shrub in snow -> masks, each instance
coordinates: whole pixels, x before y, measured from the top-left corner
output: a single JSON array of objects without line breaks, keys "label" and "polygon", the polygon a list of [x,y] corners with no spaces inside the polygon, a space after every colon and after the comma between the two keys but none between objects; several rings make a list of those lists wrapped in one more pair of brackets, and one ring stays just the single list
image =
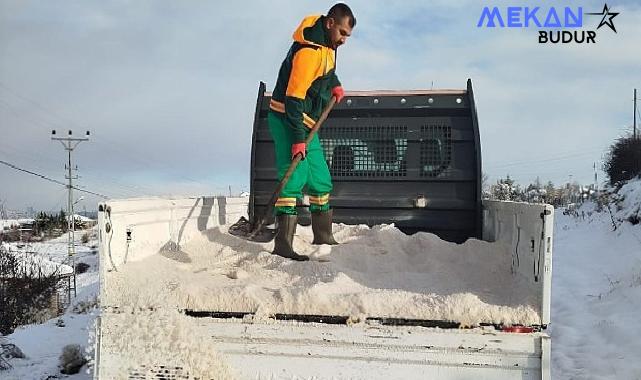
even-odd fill
[{"label": "shrub in snow", "polygon": [[84,350],[81,346],[76,344],[72,344],[64,347],[59,359],[59,366],[61,373],[66,374],[77,374],[80,370],[83,365],[87,363],[87,361],[83,354]]},{"label": "shrub in snow", "polygon": [[14,253],[8,251],[4,246],[0,245],[0,306],[0,333],[8,335],[18,326],[33,323],[41,323],[55,316],[58,310],[54,307],[59,281],[58,270],[50,271],[44,270],[37,261],[26,263],[18,258]]},{"label": "shrub in snow", "polygon": [[[22,351],[18,347],[13,344],[0,343],[0,370],[8,370],[12,368],[11,364],[9,362],[10,359],[19,358],[23,359],[26,357]],[[0,334],[0,338],[2,337]]]},{"label": "shrub in snow", "polygon": [[89,240],[90,237],[88,232],[87,232],[83,234],[81,238],[81,242],[84,244],[86,244],[90,241]]},{"label": "shrub in snow", "polygon": [[517,201],[521,200],[522,192],[519,185],[515,184],[515,181],[508,175],[506,179],[499,179],[496,184],[490,187],[490,199],[503,200],[513,201]]},{"label": "shrub in snow", "polygon": [[630,137],[625,137],[617,139],[610,148],[605,160],[604,167],[604,171],[608,174],[610,184],[615,185],[634,178],[641,175],[641,139]]},{"label": "shrub in snow", "polygon": [[87,301],[80,301],[73,306],[73,312],[77,314],[85,314],[97,307],[98,303],[97,298],[94,298]]},{"label": "shrub in snow", "polygon": [[20,241],[20,232],[15,228],[13,228],[0,234],[0,241],[7,242],[15,242]]},{"label": "shrub in snow", "polygon": [[0,356],[0,371],[7,370],[11,369],[12,367],[7,360]]},{"label": "shrub in snow", "polygon": [[1,344],[0,346],[1,350],[1,354],[3,358],[7,359],[16,358],[20,358],[22,359],[27,358],[26,357],[22,351],[16,345],[12,344]]},{"label": "shrub in snow", "polygon": [[[635,179],[625,182],[619,183],[614,187],[610,187],[606,188],[601,197],[603,200],[604,208],[609,212],[612,224],[615,231],[622,223],[627,222],[633,225],[639,225],[641,222],[641,179]],[[595,211],[601,211],[598,207]]]},{"label": "shrub in snow", "polygon": [[75,271],[77,274],[81,274],[86,272],[90,267],[90,265],[83,262],[79,262],[75,267]]}]

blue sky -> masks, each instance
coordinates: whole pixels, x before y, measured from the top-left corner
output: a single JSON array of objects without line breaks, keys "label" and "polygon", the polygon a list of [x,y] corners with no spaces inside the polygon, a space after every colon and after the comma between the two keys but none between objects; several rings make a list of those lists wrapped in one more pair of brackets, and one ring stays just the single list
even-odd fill
[{"label": "blue sky", "polygon": [[[222,3],[210,1],[0,1],[0,158],[57,179],[64,179],[65,151],[49,139],[49,129],[92,130],[92,141],[80,145],[75,154],[83,187],[115,197],[127,197],[144,194],[209,194],[240,190],[248,184],[250,140],[257,85],[262,80],[273,86],[279,64],[289,46],[291,33],[303,16],[327,11],[332,1],[263,1]],[[618,34],[601,27],[596,45],[538,45],[535,30],[476,28],[483,6],[533,6],[528,2],[426,1],[361,1],[349,2],[359,21],[352,38],[340,49],[338,73],[347,90],[437,88],[464,88],[467,77],[473,80],[480,121],[484,169],[493,181],[508,174],[524,185],[537,177],[559,183],[571,178],[588,184],[593,178],[592,163],[600,162],[608,145],[632,126],[632,88],[641,88],[641,43],[641,6],[633,1],[607,2],[619,15],[614,19]],[[64,188],[0,166],[0,198],[13,208],[57,208],[64,205]],[[604,3],[596,1],[536,2],[537,6],[583,6],[586,12],[600,12]],[[97,200],[89,196],[83,205],[92,209]],[[587,15],[586,24],[599,22]]]}]

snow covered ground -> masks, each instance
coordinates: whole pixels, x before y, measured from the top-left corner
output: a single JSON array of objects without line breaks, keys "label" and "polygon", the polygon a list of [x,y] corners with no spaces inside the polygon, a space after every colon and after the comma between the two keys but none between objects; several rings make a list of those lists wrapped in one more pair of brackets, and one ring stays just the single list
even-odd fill
[{"label": "snow covered ground", "polygon": [[[641,224],[631,224],[641,205],[641,181],[636,181],[624,187],[619,193],[618,206],[612,206],[612,217],[607,210],[593,214],[594,205],[585,205],[579,211],[579,217],[556,213],[553,267],[552,320],[549,330],[552,337],[552,374],[554,379],[641,379],[641,324],[638,319],[641,308]],[[13,370],[0,373],[2,379],[43,379],[58,374],[57,359],[64,345],[70,343],[89,345],[94,316],[90,314],[79,314],[69,311],[63,317],[65,328],[57,327],[54,320],[41,325],[25,326],[4,339],[17,345],[29,356],[26,360],[12,359]],[[97,258],[89,248],[79,248],[78,260],[89,263],[91,267],[88,273],[78,277],[79,294],[76,302],[93,300],[97,293]],[[63,260],[66,253],[64,236],[56,242],[43,243],[36,249],[53,260]],[[247,280],[253,275],[250,267],[242,265],[235,270],[224,268],[228,280]],[[382,273],[379,281],[402,281],[390,274],[396,271],[407,271],[407,267],[390,267],[390,273]],[[323,268],[327,263],[310,262],[291,264]],[[83,373],[69,377],[75,379],[89,379],[90,375]],[[225,248],[221,248],[221,262],[225,262]],[[180,257],[168,257],[181,266]],[[323,251],[315,252],[316,258],[322,258]],[[362,244],[367,244],[367,239],[361,239]],[[585,220],[581,212],[585,210]],[[197,249],[193,246],[184,249]]]},{"label": "snow covered ground", "polygon": [[[84,379],[91,379],[86,366],[76,375],[62,375],[57,367],[63,347],[69,344],[78,344],[85,348],[89,356],[93,349],[90,337],[94,328],[94,321],[98,311],[95,307],[98,293],[98,258],[97,249],[91,248],[97,244],[96,238],[90,240],[87,244],[81,244],[82,231],[78,231],[75,236],[76,244],[76,256],[75,263],[83,262],[90,266],[87,272],[77,275],[77,296],[73,301],[67,312],[59,318],[52,319],[43,324],[38,324],[20,327],[11,335],[0,338],[0,343],[9,343],[17,345],[27,357],[26,359],[11,359],[9,362],[13,368],[8,371],[0,371],[0,378],[10,380],[22,380],[55,378]],[[67,263],[67,234],[59,238],[46,242],[29,244],[21,249],[31,251],[42,258],[59,263]],[[11,244],[11,249],[18,249],[15,244]],[[58,319],[63,320],[61,324]]]},{"label": "snow covered ground", "polygon": [[[639,314],[641,307],[641,224],[633,225],[626,221],[633,215],[638,215],[641,204],[641,181],[636,181],[623,187],[618,195],[626,197],[620,203],[620,209],[612,205],[613,219],[608,211],[596,214],[592,212],[595,205],[587,204],[578,210],[578,217],[556,213],[554,252],[551,329],[552,343],[553,379],[641,379],[641,324]],[[617,228],[614,232],[613,218]],[[582,212],[586,213],[584,221]]]}]

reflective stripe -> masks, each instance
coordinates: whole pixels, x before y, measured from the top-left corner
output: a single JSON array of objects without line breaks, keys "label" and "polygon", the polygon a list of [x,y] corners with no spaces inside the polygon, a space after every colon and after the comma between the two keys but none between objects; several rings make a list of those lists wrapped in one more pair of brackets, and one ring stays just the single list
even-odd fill
[{"label": "reflective stripe", "polygon": [[270,108],[275,111],[281,113],[285,113],[285,107],[284,103],[271,99],[270,102]]},{"label": "reflective stripe", "polygon": [[278,198],[275,204],[275,206],[279,207],[296,206],[296,198]]},{"label": "reflective stripe", "polygon": [[307,114],[303,113],[303,122],[307,127],[311,129],[315,124],[315,120],[314,120],[310,117]]},{"label": "reflective stripe", "polygon": [[[278,101],[271,98],[270,103],[270,109],[276,112],[283,113],[285,113],[285,107],[284,103]],[[303,122],[307,127],[311,129],[315,125],[316,121],[310,117],[305,113],[303,113]]]},{"label": "reflective stripe", "polygon": [[310,196],[309,199],[310,204],[321,205],[327,204],[329,201],[329,194],[324,194],[326,195],[316,196]]}]

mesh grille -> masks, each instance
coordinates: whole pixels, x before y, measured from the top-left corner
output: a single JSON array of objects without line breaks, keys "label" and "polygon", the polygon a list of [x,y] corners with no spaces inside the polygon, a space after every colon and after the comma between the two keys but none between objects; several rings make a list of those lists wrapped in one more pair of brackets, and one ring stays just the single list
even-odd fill
[{"label": "mesh grille", "polygon": [[440,124],[421,125],[420,154],[420,175],[423,177],[435,177],[439,176],[444,177],[450,174],[449,168],[452,160],[452,150],[451,127],[440,122]]},{"label": "mesh grille", "polygon": [[320,139],[331,175],[337,177],[397,177],[406,176],[407,172],[405,156],[408,144],[406,126],[369,126],[364,128],[352,127],[334,127],[323,130]]}]

